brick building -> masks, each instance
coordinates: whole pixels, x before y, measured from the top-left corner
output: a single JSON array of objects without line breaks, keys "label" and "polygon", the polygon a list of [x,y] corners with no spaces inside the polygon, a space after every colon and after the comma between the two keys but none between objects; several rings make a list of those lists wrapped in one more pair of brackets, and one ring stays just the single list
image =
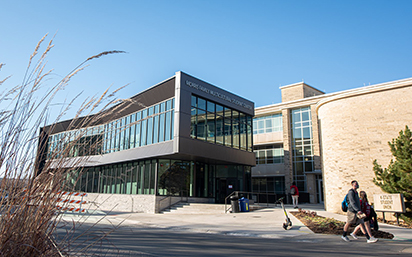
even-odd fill
[{"label": "brick building", "polygon": [[350,181],[354,179],[359,181],[361,189],[371,195],[382,192],[373,182],[374,175],[372,162],[375,158],[384,167],[388,165],[391,158],[391,154],[387,142],[398,135],[399,131],[412,124],[412,78],[400,80],[333,93],[326,94],[303,82],[281,87],[282,103],[259,107],[255,108],[254,127],[254,146],[256,158],[256,166],[252,168],[252,186],[254,191],[281,193],[288,192],[292,181],[296,182],[301,194],[300,201],[314,203],[324,202],[326,210],[336,212],[340,211],[340,203],[350,187]]}]

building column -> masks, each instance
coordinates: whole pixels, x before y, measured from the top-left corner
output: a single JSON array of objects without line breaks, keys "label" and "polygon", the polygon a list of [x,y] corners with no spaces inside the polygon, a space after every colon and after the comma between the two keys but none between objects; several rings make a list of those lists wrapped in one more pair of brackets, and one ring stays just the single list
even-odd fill
[{"label": "building column", "polygon": [[292,183],[293,176],[292,149],[292,143],[291,132],[290,123],[291,125],[290,116],[290,110],[288,109],[284,109],[283,111],[282,109],[283,131],[283,137],[284,159],[284,163],[285,185],[285,193],[287,194],[289,193],[289,189]]}]

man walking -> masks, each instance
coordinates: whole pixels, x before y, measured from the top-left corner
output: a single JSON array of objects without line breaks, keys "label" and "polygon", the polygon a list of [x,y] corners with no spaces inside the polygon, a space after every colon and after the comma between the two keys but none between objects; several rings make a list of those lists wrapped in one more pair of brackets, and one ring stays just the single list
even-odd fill
[{"label": "man walking", "polygon": [[[349,190],[348,195],[348,202],[347,221],[345,225],[343,230],[344,230],[343,234],[341,238],[346,242],[350,242],[349,238],[347,236],[347,232],[350,225],[355,224],[360,224],[364,231],[366,231],[363,219],[360,219],[358,216],[362,214],[360,203],[360,200],[358,195],[357,190],[359,187],[358,181],[354,180],[351,182],[352,188]],[[378,241],[378,239],[371,237],[367,234],[366,233],[367,243],[374,243]],[[350,235],[355,239],[359,239],[355,236],[357,235]]]}]

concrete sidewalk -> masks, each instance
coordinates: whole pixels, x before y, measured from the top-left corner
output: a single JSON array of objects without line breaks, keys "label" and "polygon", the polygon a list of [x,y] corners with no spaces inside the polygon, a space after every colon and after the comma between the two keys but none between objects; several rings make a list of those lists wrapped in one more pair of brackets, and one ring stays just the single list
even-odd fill
[{"label": "concrete sidewalk", "polygon": [[[285,217],[282,207],[277,207],[270,207],[250,212],[213,214],[171,214],[123,213],[111,213],[107,214],[101,211],[96,211],[83,214],[72,214],[68,213],[63,215],[63,220],[91,223],[99,222],[100,225],[116,225],[123,221],[122,225],[136,225],[146,227],[154,227],[174,230],[241,236],[273,238],[283,238],[294,237],[304,235],[312,236],[315,234],[291,214],[287,214],[291,220],[293,225],[290,230],[284,230],[282,225],[285,221]],[[393,240],[408,240],[412,241],[412,230],[395,226],[379,223],[380,230],[391,233],[395,236]],[[342,221],[346,220],[347,216],[324,211],[323,205],[303,204],[299,206],[305,210],[316,211],[318,215],[333,218]],[[295,211],[292,206],[286,205],[286,212]]]}]

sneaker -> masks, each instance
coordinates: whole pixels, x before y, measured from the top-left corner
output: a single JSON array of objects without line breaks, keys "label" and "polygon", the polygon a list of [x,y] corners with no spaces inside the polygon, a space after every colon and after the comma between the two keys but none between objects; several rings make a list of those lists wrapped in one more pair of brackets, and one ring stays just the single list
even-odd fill
[{"label": "sneaker", "polygon": [[378,239],[374,237],[369,237],[371,238],[367,240],[367,243],[374,243],[378,241]]},{"label": "sneaker", "polygon": [[346,236],[343,236],[341,237],[342,239],[343,240],[347,242],[350,242],[350,239]]},{"label": "sneaker", "polygon": [[353,239],[357,240],[358,238],[356,234],[352,233],[350,235]]}]

